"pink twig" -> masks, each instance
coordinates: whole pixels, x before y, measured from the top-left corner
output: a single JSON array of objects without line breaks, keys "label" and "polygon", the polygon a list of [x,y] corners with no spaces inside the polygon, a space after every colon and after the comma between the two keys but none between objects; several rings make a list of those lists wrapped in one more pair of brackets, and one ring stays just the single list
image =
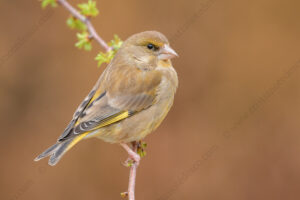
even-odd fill
[{"label": "pink twig", "polygon": [[[136,174],[137,168],[139,163],[135,162],[134,162],[131,167],[130,170],[129,178],[128,191],[128,199],[131,200],[135,200],[135,188],[136,178]],[[133,151],[136,152],[137,152],[137,143],[133,143]]]},{"label": "pink twig", "polygon": [[132,150],[127,144],[121,143],[121,145],[128,153],[131,160],[132,158],[133,163],[131,165],[129,177],[129,181],[128,190],[126,194],[128,195],[128,199],[131,200],[135,200],[135,189],[136,177],[136,173],[138,165],[139,165],[140,157],[137,153],[137,148],[138,144],[137,142],[133,142],[132,145]]},{"label": "pink twig", "polygon": [[135,188],[136,178],[137,164],[135,163],[131,166],[130,171],[129,179],[128,192],[128,199],[131,200],[135,200]]},{"label": "pink twig", "polygon": [[94,27],[90,21],[90,19],[86,17],[81,14],[71,5],[65,0],[57,0],[57,2],[71,13],[73,17],[77,18],[79,20],[85,24],[89,32],[91,38],[95,39],[106,51],[107,52],[111,50],[111,46],[110,48],[105,41],[99,36]]}]

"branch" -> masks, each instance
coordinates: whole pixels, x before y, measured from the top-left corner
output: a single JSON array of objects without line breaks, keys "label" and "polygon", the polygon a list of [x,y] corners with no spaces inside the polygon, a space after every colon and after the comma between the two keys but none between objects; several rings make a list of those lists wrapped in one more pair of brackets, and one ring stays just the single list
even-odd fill
[{"label": "branch", "polygon": [[137,151],[139,143],[135,142],[132,142],[132,150],[127,144],[121,143],[121,146],[126,150],[129,155],[129,159],[127,160],[125,164],[130,164],[130,171],[129,178],[128,191],[120,194],[123,197],[128,197],[129,200],[135,200],[135,190],[136,174],[137,168],[139,164],[140,160],[140,157]]},{"label": "branch", "polygon": [[71,5],[65,0],[57,0],[57,2],[71,13],[73,17],[77,18],[79,20],[86,25],[87,28],[89,32],[91,38],[95,39],[105,50],[107,52],[108,52],[113,49],[112,48],[108,46],[106,42],[99,36],[91,22],[89,18],[82,15]]},{"label": "branch", "polygon": [[136,175],[137,165],[135,164],[133,164],[130,169],[129,183],[128,188],[128,199],[131,200],[135,200],[135,189]]},{"label": "branch", "polygon": [[[128,199],[131,200],[135,200],[135,189],[136,177],[136,173],[138,165],[138,163],[134,162],[131,167],[130,170],[129,178],[128,191]],[[137,144],[135,144],[137,143],[133,144],[133,151],[136,152],[137,152]]]}]

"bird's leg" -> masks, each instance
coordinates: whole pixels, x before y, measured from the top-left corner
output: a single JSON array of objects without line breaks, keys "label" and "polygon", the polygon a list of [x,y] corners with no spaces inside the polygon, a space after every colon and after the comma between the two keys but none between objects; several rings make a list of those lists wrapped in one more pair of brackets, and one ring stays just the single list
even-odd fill
[{"label": "bird's leg", "polygon": [[137,144],[136,142],[132,142],[132,149],[126,144],[124,143],[120,143],[120,144],[127,152],[129,156],[129,159],[126,160],[125,163],[128,166],[132,165],[132,161],[137,165],[139,165],[140,160],[140,156],[137,152]]}]

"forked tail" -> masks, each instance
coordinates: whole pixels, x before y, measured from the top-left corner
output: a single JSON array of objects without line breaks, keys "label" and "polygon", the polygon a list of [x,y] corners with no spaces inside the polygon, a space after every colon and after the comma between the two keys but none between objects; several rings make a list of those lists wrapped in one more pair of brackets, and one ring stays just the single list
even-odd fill
[{"label": "forked tail", "polygon": [[50,158],[48,162],[48,164],[52,166],[56,165],[65,153],[69,150],[77,143],[89,133],[85,133],[76,137],[68,139],[62,142],[58,142],[46,150],[34,159],[34,161],[38,161],[48,156],[50,156]]}]

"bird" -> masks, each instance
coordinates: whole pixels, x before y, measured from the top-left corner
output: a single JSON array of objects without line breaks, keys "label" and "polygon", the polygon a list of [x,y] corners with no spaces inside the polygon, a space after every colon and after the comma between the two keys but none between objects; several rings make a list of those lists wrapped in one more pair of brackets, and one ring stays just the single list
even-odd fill
[{"label": "bird", "polygon": [[173,68],[171,59],[179,56],[171,47],[166,36],[157,31],[145,31],[133,35],[126,39],[116,53],[114,57],[104,70],[96,83],[90,92],[79,106],[73,115],[72,119],[55,144],[47,149],[33,160],[37,161],[49,156],[48,164],[52,166],[56,165],[65,153],[81,140],[95,137],[109,143],[120,144],[127,151],[129,155],[135,162],[139,162],[140,156],[129,147],[128,144],[142,140],[159,126],[166,116],[173,104],[175,95],[178,85],[178,78],[176,70]]}]

